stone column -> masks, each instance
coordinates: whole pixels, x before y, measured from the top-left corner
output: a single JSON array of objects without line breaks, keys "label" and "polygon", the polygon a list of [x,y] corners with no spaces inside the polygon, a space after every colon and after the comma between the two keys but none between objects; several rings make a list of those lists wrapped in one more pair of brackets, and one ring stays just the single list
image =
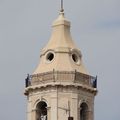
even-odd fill
[{"label": "stone column", "polygon": [[31,111],[31,119],[27,119],[30,120],[36,120],[36,109],[35,109]]},{"label": "stone column", "polygon": [[33,120],[32,117],[32,106],[31,108],[32,104],[31,106],[32,102],[28,96],[28,98],[27,111],[27,120]]},{"label": "stone column", "polygon": [[93,112],[91,111],[87,111],[87,117],[86,115],[87,119],[88,120],[94,120],[93,116]]},{"label": "stone column", "polygon": [[51,94],[51,119],[49,120],[58,120],[58,109],[57,111],[58,108],[58,104],[57,106],[58,102],[57,104],[58,95],[57,97],[57,91],[52,93]]},{"label": "stone column", "polygon": [[77,93],[76,95],[75,93],[71,95],[71,99],[70,110],[70,115],[75,119],[73,120],[78,120],[78,100]]}]

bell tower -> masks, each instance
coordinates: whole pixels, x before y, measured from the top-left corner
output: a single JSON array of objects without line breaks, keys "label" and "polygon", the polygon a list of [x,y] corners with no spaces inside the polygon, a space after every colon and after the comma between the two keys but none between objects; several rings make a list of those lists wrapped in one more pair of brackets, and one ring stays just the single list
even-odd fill
[{"label": "bell tower", "polygon": [[82,59],[82,55],[81,51],[77,48],[71,36],[70,29],[70,23],[65,17],[63,7],[61,4],[61,9],[58,17],[53,23],[52,27],[53,29],[51,37],[49,41],[46,46],[42,49],[40,56],[40,60],[39,64],[31,76],[29,74],[25,80],[26,81],[25,94],[26,95],[28,99],[27,100],[27,120],[94,120],[94,98],[97,92],[97,78],[90,75],[88,73],[85,67],[84,66]]}]

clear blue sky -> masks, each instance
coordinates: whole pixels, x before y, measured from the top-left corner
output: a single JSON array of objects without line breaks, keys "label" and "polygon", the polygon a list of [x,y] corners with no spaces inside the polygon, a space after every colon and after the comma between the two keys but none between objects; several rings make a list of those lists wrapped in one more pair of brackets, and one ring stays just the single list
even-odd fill
[{"label": "clear blue sky", "polygon": [[[24,80],[27,73],[32,73],[36,67],[39,61],[39,57],[41,48],[46,44],[50,37],[51,31],[51,25],[53,21],[57,18],[59,12],[60,4],[59,0],[20,0],[0,0],[0,120],[26,120],[26,97],[23,95],[24,91]],[[71,30],[73,38],[78,46],[81,50],[83,55],[83,59],[87,69],[93,76],[98,75],[98,88],[99,92],[96,97],[95,104],[95,120],[120,120],[119,110],[120,106],[120,56],[120,0],[64,0],[65,2],[64,8],[65,8],[66,17],[71,21],[72,25]]]}]

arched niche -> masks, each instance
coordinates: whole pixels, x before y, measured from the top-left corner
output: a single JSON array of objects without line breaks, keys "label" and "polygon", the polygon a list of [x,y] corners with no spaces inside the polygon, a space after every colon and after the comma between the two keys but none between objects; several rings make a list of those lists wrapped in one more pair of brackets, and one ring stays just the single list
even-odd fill
[{"label": "arched niche", "polygon": [[89,109],[87,104],[84,102],[80,105],[80,120],[88,120],[89,116],[89,114],[88,109]]},{"label": "arched niche", "polygon": [[43,101],[40,101],[36,106],[36,120],[47,120],[47,103]]}]

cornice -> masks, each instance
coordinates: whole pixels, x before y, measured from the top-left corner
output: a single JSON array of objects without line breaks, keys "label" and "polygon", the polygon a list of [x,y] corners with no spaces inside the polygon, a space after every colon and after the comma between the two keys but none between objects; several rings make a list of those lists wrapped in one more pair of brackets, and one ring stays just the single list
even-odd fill
[{"label": "cornice", "polygon": [[88,92],[93,93],[95,95],[96,95],[98,91],[97,90],[96,88],[90,87],[86,85],[76,83],[62,82],[50,82],[52,83],[41,84],[27,87],[26,89],[25,87],[25,92],[24,93],[25,95],[29,95],[30,92],[35,90],[38,89],[40,90],[44,88],[47,89],[48,88],[49,89],[51,87],[65,87],[63,88],[71,87],[79,89],[84,90]]}]

